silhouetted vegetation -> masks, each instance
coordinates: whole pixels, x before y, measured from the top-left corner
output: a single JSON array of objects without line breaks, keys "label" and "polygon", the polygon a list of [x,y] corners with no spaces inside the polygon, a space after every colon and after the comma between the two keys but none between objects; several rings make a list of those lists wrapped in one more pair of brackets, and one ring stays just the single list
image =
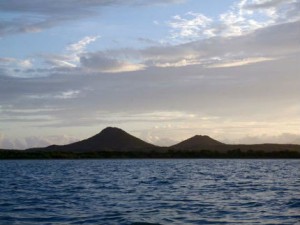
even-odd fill
[{"label": "silhouetted vegetation", "polygon": [[230,150],[226,152],[214,151],[208,150],[194,151],[190,151],[174,150],[170,149],[165,151],[158,151],[156,150],[143,152],[139,151],[124,151],[120,152],[110,151],[80,152],[74,152],[70,151],[66,152],[56,151],[38,151],[34,152],[30,151],[12,150],[6,150],[0,151],[0,159],[125,159],[130,158],[134,159],[145,158],[237,158],[241,159],[246,158],[258,159],[263,158],[287,158],[300,159],[300,152],[290,151],[282,151],[270,152],[247,150],[249,151],[242,151],[239,149]]}]

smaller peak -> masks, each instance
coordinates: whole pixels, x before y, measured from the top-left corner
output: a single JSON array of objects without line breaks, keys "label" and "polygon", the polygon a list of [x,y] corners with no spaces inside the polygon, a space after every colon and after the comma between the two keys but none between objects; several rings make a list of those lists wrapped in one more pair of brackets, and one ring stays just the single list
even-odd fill
[{"label": "smaller peak", "polygon": [[211,146],[222,145],[224,144],[220,142],[216,140],[215,140],[210,137],[206,135],[196,135],[179,143],[173,146],[173,147],[183,149],[199,149],[203,147],[204,146]]}]

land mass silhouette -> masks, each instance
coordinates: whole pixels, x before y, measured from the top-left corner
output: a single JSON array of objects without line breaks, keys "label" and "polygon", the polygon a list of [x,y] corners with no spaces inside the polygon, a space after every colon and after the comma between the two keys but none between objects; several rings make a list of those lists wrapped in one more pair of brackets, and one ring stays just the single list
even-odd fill
[{"label": "land mass silhouette", "polygon": [[76,152],[97,151],[137,151],[135,150],[144,151],[158,147],[146,142],[140,139],[129,134],[123,130],[119,128],[111,127],[107,127],[97,134],[91,137],[84,140],[69,144],[65,145],[52,145],[45,148],[41,148],[29,149],[27,150],[34,151],[40,150],[55,151],[72,151]]},{"label": "land mass silhouette", "polygon": [[196,135],[179,143],[169,147],[161,147],[146,142],[130,134],[119,128],[113,127],[107,127],[97,134],[89,138],[69,144],[63,145],[51,145],[47,147],[36,148],[32,148],[24,150],[0,150],[0,159],[47,158],[135,158],[300,158],[300,145],[284,144],[266,144],[244,145],[231,145],[220,142],[206,135]]},{"label": "land mass silhouette", "polygon": [[221,146],[225,145],[225,144],[213,139],[210,137],[206,135],[196,135],[192,137],[181,142],[170,147],[170,148],[175,149],[183,149],[196,150],[200,148],[206,147],[210,147],[217,146],[221,145]]}]

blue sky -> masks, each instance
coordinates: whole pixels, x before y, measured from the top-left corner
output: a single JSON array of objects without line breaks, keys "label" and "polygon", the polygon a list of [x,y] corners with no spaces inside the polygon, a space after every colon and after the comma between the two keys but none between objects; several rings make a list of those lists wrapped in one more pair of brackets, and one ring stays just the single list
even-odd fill
[{"label": "blue sky", "polygon": [[[71,21],[57,25],[39,32],[27,32],[16,35],[9,35],[1,37],[1,57],[8,57],[25,58],[42,52],[51,53],[60,53],[64,47],[81,39],[86,36],[101,36],[101,40],[96,41],[99,42],[88,46],[88,50],[95,50],[126,47],[141,47],[146,44],[138,39],[148,39],[159,42],[162,41],[169,41],[169,28],[167,24],[175,15],[183,15],[192,11],[202,12],[207,16],[214,18],[218,18],[219,14],[228,10],[228,6],[232,5],[235,1],[208,1],[187,1],[188,4],[184,3],[172,4],[159,4],[152,6],[120,6],[112,5],[103,8],[99,6],[88,10],[94,14],[89,17]],[[34,20],[37,15],[25,12],[16,12],[12,13],[4,13],[0,16],[3,21],[29,17]],[[45,40],[51,43],[50,45],[45,45]]]},{"label": "blue sky", "polygon": [[85,1],[81,0],[59,1],[2,0],[0,7],[0,148],[25,148],[35,146],[44,146],[55,143],[62,144],[88,137],[107,126],[118,126],[147,141],[163,145],[171,144],[197,134],[205,134],[229,143],[259,143],[263,142],[300,143],[299,75],[300,31],[300,0],[234,0],[230,1],[162,0],[151,1],[141,0],[101,0]]}]

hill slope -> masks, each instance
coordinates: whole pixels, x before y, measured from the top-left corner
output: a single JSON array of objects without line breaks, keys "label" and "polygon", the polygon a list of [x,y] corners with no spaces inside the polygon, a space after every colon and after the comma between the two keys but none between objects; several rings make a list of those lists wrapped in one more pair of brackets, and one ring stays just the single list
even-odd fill
[{"label": "hill slope", "polygon": [[192,137],[179,143],[172,146],[169,148],[175,149],[179,149],[196,150],[201,149],[205,147],[220,146],[224,146],[225,144],[213,139],[208,136],[204,135],[205,136],[200,135],[196,135]]},{"label": "hill slope", "polygon": [[99,133],[87,139],[77,142],[66,145],[52,145],[45,148],[33,149],[28,150],[37,150],[58,151],[71,151],[76,152],[99,151],[125,151],[146,150],[153,149],[158,147],[154,145],[148,143],[131,135],[119,128],[107,127]]}]

